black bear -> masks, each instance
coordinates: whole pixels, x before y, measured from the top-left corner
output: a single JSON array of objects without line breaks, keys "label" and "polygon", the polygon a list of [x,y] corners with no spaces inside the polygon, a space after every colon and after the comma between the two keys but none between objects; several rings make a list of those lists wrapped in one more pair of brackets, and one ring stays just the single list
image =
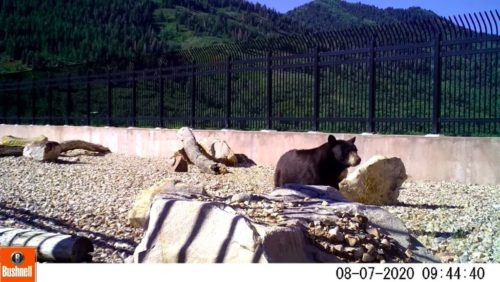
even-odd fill
[{"label": "black bear", "polygon": [[355,137],[348,140],[337,140],[333,135],[329,135],[328,142],[316,148],[303,150],[291,150],[282,155],[277,164],[274,177],[274,183],[275,187],[282,187],[287,183],[292,183],[314,185],[326,185],[334,187],[338,189],[341,178],[345,176],[348,167],[358,165],[362,159],[358,156],[356,146],[354,145]]}]

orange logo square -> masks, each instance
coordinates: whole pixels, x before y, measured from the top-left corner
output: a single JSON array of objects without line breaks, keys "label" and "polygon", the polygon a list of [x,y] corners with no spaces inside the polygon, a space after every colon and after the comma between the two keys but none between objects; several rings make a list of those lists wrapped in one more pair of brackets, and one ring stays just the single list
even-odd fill
[{"label": "orange logo square", "polygon": [[0,247],[0,282],[36,282],[36,256],[37,252],[35,247]]}]

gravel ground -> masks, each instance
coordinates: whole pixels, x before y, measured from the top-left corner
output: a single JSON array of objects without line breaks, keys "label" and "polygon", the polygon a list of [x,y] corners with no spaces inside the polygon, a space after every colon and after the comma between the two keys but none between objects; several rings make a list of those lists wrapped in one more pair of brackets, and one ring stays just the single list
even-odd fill
[{"label": "gravel ground", "polygon": [[[190,167],[190,173],[172,173],[167,170],[166,160],[158,158],[142,158],[111,154],[104,156],[89,156],[74,150],[70,156],[60,158],[57,163],[41,163],[25,158],[5,157],[0,159],[0,227],[27,228],[81,235],[90,238],[96,247],[94,262],[121,262],[133,253],[134,246],[141,240],[142,230],[127,225],[127,213],[139,191],[166,177],[191,185],[204,186],[210,194],[221,196],[242,192],[268,193],[272,188],[273,167],[255,166],[247,168],[230,168],[230,174],[216,176],[198,173],[196,167]],[[500,201],[500,186],[474,185],[469,186],[455,183],[406,181],[400,195],[401,205],[385,207],[403,221],[411,232],[429,249],[445,262],[500,262]]]}]

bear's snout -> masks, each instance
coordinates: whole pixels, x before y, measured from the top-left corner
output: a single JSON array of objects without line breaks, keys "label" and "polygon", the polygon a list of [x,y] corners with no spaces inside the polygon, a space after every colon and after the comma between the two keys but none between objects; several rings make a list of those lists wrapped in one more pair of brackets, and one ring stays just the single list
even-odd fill
[{"label": "bear's snout", "polygon": [[361,163],[361,158],[359,156],[356,152],[351,152],[349,155],[348,162],[346,163],[350,166],[356,166]]}]

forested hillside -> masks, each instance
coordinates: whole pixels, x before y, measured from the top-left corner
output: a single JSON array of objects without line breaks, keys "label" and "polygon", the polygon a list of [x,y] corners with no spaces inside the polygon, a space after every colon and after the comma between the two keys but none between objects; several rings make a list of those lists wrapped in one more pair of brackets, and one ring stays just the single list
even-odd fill
[{"label": "forested hillside", "polygon": [[33,67],[38,68],[61,65],[100,61],[104,63],[111,62],[120,58],[137,58],[143,55],[183,48],[197,47],[236,40],[240,41],[280,34],[292,34],[302,30],[288,18],[259,4],[255,5],[242,0],[155,0],[78,0],[74,1],[56,0],[0,0],[0,48],[1,72],[10,72]]},{"label": "forested hillside", "polygon": [[381,9],[374,6],[357,3],[351,3],[340,0],[316,0],[289,11],[286,15],[296,21],[306,28],[311,29],[317,32],[328,31],[345,28],[362,26],[366,25],[387,24],[405,21],[410,21],[437,16],[433,12],[416,7],[405,9],[395,9],[393,8]]},{"label": "forested hillside", "polygon": [[300,7],[285,15],[261,5],[241,0],[76,0],[72,1],[58,0],[0,0],[0,73],[10,73],[33,69],[83,64],[91,62],[106,65],[121,61],[140,61],[143,56],[152,56],[174,50],[202,47],[225,42],[241,42],[273,36],[299,34],[377,23],[384,23],[412,19],[430,14],[420,9],[400,10],[382,10],[372,6],[345,3],[339,0],[318,0]]}]

